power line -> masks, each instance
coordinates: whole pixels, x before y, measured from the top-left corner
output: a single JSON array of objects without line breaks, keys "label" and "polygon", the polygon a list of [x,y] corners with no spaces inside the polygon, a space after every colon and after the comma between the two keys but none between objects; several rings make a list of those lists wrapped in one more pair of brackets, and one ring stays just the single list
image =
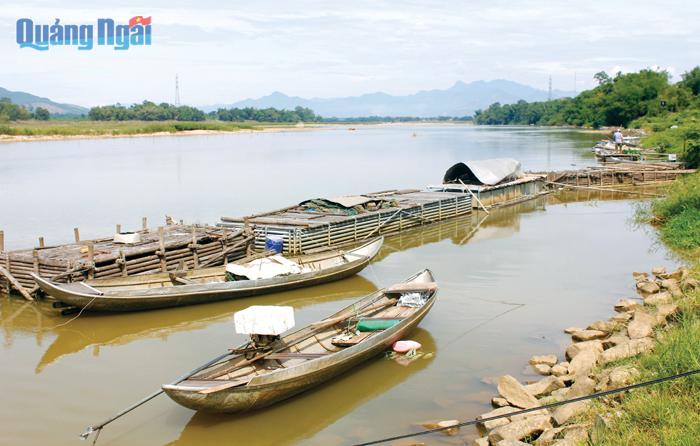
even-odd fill
[{"label": "power line", "polygon": [[619,388],[592,394],[563,401],[556,402],[505,414],[483,418],[479,420],[471,420],[448,426],[408,434],[404,434],[368,442],[355,444],[354,446],[368,446],[387,442],[402,439],[420,436],[456,428],[499,419],[555,407],[577,402],[589,400],[648,386],[664,382],[686,377],[700,373],[700,369],[690,371],[681,373],[626,386]]}]

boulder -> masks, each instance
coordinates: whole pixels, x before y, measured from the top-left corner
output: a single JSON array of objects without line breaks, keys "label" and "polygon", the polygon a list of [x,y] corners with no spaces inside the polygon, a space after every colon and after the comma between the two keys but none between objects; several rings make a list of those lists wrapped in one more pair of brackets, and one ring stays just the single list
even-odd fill
[{"label": "boulder", "polygon": [[700,288],[700,283],[697,279],[691,278],[689,277],[682,282],[683,288],[684,289],[691,289],[689,290]]},{"label": "boulder", "polygon": [[500,441],[495,445],[498,446],[531,446],[527,443],[517,440],[511,439],[507,439],[505,440]]},{"label": "boulder", "polygon": [[604,349],[608,349],[615,346],[625,342],[627,342],[631,339],[624,333],[619,333],[611,336],[603,341],[603,345]]},{"label": "boulder", "polygon": [[505,406],[477,416],[478,424],[482,426],[487,430],[491,430],[497,427],[510,423],[509,418],[505,417],[487,421],[483,422],[480,420],[487,419],[493,417],[508,414],[520,410],[520,409],[510,406]]},{"label": "boulder", "polygon": [[612,333],[617,329],[618,325],[614,322],[608,321],[604,321],[600,320],[593,323],[586,328],[589,330],[595,330],[600,331],[606,333]]},{"label": "boulder", "polygon": [[527,391],[523,385],[519,383],[516,379],[509,375],[505,375],[499,379],[497,388],[500,395],[508,401],[513,406],[525,409],[534,407],[538,405],[538,401],[531,393]]},{"label": "boulder", "polygon": [[508,406],[509,404],[506,399],[501,397],[502,396],[495,396],[491,398],[491,402],[492,406],[497,407],[495,408]]},{"label": "boulder", "polygon": [[537,397],[548,395],[553,391],[563,387],[565,385],[553,376],[549,376],[535,383],[526,385],[524,386],[526,390],[534,396]]},{"label": "boulder", "polygon": [[628,336],[632,339],[638,339],[650,336],[653,334],[653,328],[656,324],[656,317],[639,309],[635,311],[635,312],[632,320],[627,327]]},{"label": "boulder", "polygon": [[679,281],[673,278],[669,278],[661,281],[660,284],[661,288],[667,289],[669,290],[673,288],[680,288],[680,284]]},{"label": "boulder", "polygon": [[570,360],[572,359],[582,351],[590,349],[595,351],[602,352],[603,348],[602,342],[599,340],[590,340],[592,341],[587,341],[575,343],[571,344],[566,350],[566,357]]},{"label": "boulder", "polygon": [[556,365],[552,367],[550,371],[551,375],[556,376],[562,376],[568,374],[568,368],[569,362],[564,362],[566,363],[561,363]]},{"label": "boulder", "polygon": [[676,281],[680,282],[686,278],[688,278],[687,277],[689,273],[688,269],[684,267],[679,267],[676,271],[672,272],[667,275],[667,278],[676,280]]},{"label": "boulder", "polygon": [[[443,420],[441,421],[431,421],[419,423],[423,428],[430,429],[446,428],[452,426],[456,426],[460,422],[457,420]],[[457,434],[459,430],[459,427],[454,427],[456,428],[442,430],[441,433],[452,436]]]},{"label": "boulder", "polygon": [[533,370],[537,373],[545,376],[550,374],[550,369],[552,368],[548,365],[544,364],[534,364],[536,365],[532,365]]},{"label": "boulder", "polygon": [[588,434],[588,430],[589,426],[584,424],[575,424],[546,430],[532,444],[536,446],[550,446],[556,444],[557,441],[565,439],[570,440],[577,440],[581,441],[585,440]]},{"label": "boulder", "polygon": [[543,409],[539,410],[522,414],[516,415],[511,416],[510,419],[512,421],[517,421],[535,416],[549,416],[549,413],[547,409]]},{"label": "boulder", "polygon": [[604,351],[601,355],[599,362],[604,364],[634,356],[652,349],[654,345],[654,341],[651,338],[647,337],[646,338],[636,339],[632,339],[628,342],[622,343]]},{"label": "boulder", "polygon": [[546,415],[539,415],[512,422],[506,425],[498,427],[490,432],[488,437],[491,444],[495,446],[499,442],[507,439],[518,440],[538,435],[547,429],[551,428],[550,416]]},{"label": "boulder", "polygon": [[575,381],[573,385],[569,389],[567,393],[567,398],[570,399],[588,395],[592,394],[595,390],[596,382],[592,379],[586,376],[587,377],[581,377]]},{"label": "boulder", "polygon": [[622,312],[617,314],[610,318],[611,323],[612,322],[625,324],[624,323],[628,321],[632,318],[632,312]]},{"label": "boulder", "polygon": [[532,365],[543,364],[547,365],[551,367],[557,363],[557,359],[556,355],[541,355],[539,356],[535,355],[537,356],[532,356],[528,363]]},{"label": "boulder", "polygon": [[482,438],[477,438],[472,441],[471,446],[489,446],[489,444],[488,437],[480,437]]},{"label": "boulder", "polygon": [[592,340],[605,338],[607,335],[607,333],[603,331],[587,329],[573,333],[572,337],[574,341],[588,341]]},{"label": "boulder", "polygon": [[652,306],[658,306],[658,305],[671,303],[673,302],[673,298],[670,292],[666,291],[663,291],[650,295],[644,298],[644,304]]},{"label": "boulder", "polygon": [[493,397],[491,401],[492,405],[498,407],[504,407],[509,405],[507,400],[505,398],[499,397]]},{"label": "boulder", "polygon": [[592,349],[587,349],[575,356],[570,362],[568,369],[570,374],[578,377],[586,375],[594,368],[597,363],[600,352]]},{"label": "boulder", "polygon": [[637,282],[644,281],[648,280],[649,275],[645,272],[633,272],[632,274],[635,281]]},{"label": "boulder", "polygon": [[568,334],[572,334],[575,332],[583,330],[583,328],[574,326],[572,326],[565,329],[564,330],[565,333]]},{"label": "boulder", "polygon": [[590,401],[586,400],[563,405],[557,408],[554,412],[552,416],[557,426],[561,426],[562,425],[575,416],[583,412],[589,407]]},{"label": "boulder", "polygon": [[626,312],[631,311],[635,309],[641,305],[636,300],[630,299],[621,299],[614,305],[614,310],[618,312]]},{"label": "boulder", "polygon": [[622,366],[613,368],[602,373],[596,386],[596,391],[602,391],[619,388],[632,383],[640,376],[640,372],[635,367],[626,367]]},{"label": "boulder", "polygon": [[638,291],[639,292],[644,295],[648,294],[652,294],[657,292],[661,289],[657,283],[651,281],[647,281],[645,282],[638,282],[636,286],[636,287]]},{"label": "boulder", "polygon": [[665,267],[661,266],[657,266],[652,269],[652,273],[653,275],[658,277],[666,274],[667,272]]},{"label": "boulder", "polygon": [[656,319],[657,324],[665,324],[669,316],[676,314],[678,312],[679,308],[677,304],[672,303],[670,304],[659,305],[657,308]]}]

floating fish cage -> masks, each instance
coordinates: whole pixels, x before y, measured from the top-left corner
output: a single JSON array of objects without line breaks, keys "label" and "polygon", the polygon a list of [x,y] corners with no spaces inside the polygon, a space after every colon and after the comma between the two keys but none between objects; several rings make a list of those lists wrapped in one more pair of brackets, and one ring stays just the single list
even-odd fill
[{"label": "floating fish cage", "polygon": [[248,245],[253,239],[252,234],[215,227],[173,224],[150,231],[146,229],[135,232],[134,243],[116,243],[115,237],[81,241],[76,229],[76,243],[53,246],[43,246],[43,238],[38,248],[0,252],[0,266],[6,271],[0,271],[0,283],[8,287],[11,281],[13,289],[21,286],[24,290],[18,289],[23,295],[34,289],[35,283],[30,274],[35,274],[59,282],[81,281],[90,278],[114,277],[176,270],[181,267],[192,268],[221,265],[226,261],[238,260],[246,255]]},{"label": "floating fish cage", "polygon": [[221,227],[240,229],[250,227],[255,235],[255,250],[264,250],[266,239],[271,236],[281,237],[283,241],[283,253],[290,255],[312,252],[326,248],[362,241],[381,235],[398,233],[407,229],[429,224],[470,213],[472,208],[471,196],[460,193],[431,192],[412,189],[410,190],[390,191],[324,200],[311,200],[279,210],[247,217],[222,217]]},{"label": "floating fish cage", "polygon": [[535,198],[545,192],[546,188],[545,179],[543,175],[525,175],[524,177],[494,185],[456,184],[444,184],[436,186],[428,186],[429,190],[437,192],[464,193],[471,196],[473,194],[478,200],[473,200],[472,204],[475,209],[481,207],[479,201],[484,207],[489,207],[512,204],[530,199]]}]

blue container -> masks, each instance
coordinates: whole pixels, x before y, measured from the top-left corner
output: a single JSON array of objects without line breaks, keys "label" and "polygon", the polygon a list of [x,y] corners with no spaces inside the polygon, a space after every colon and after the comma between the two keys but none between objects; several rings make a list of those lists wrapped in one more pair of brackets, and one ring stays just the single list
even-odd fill
[{"label": "blue container", "polygon": [[265,243],[265,249],[271,251],[278,253],[282,253],[284,241],[282,236],[274,235],[267,235]]}]

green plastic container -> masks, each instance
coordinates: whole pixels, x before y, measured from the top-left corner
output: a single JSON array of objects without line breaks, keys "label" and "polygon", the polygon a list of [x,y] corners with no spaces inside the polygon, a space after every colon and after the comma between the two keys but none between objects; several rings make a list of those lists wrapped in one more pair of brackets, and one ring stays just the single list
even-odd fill
[{"label": "green plastic container", "polygon": [[399,319],[362,319],[358,321],[357,328],[358,331],[363,332],[379,331],[387,329],[392,327],[402,321]]}]

